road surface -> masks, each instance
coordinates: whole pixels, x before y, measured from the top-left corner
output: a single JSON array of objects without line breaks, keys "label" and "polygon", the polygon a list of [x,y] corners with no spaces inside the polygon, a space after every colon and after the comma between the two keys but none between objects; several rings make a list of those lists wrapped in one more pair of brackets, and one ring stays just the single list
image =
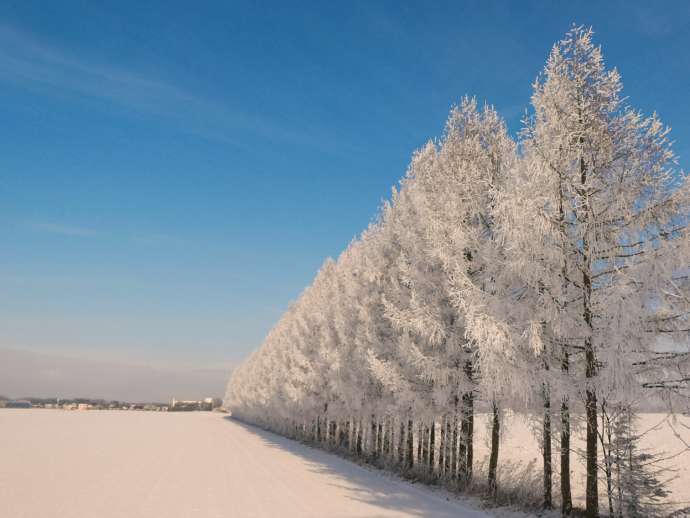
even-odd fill
[{"label": "road surface", "polygon": [[242,424],[217,413],[167,413],[115,411],[10,410],[0,408],[0,518],[351,518],[427,517],[442,518],[486,518],[485,514],[457,501],[449,501],[440,494],[361,467],[335,456]]}]

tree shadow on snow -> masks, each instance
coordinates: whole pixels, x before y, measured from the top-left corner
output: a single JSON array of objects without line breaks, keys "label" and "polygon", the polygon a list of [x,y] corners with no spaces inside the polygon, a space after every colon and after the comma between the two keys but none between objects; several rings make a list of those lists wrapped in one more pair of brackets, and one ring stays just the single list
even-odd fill
[{"label": "tree shadow on snow", "polygon": [[240,421],[227,415],[224,419],[261,439],[266,447],[278,449],[301,458],[307,462],[309,468],[312,472],[324,474],[343,482],[342,484],[329,482],[330,485],[344,489],[350,499],[377,507],[384,511],[403,513],[413,516],[441,518],[486,518],[486,514],[478,510],[464,509],[461,503],[447,500],[442,493],[435,493],[430,489],[415,486],[411,483],[398,479],[394,475],[379,471],[374,468],[369,469],[329,452],[311,447],[298,441],[286,438]]}]

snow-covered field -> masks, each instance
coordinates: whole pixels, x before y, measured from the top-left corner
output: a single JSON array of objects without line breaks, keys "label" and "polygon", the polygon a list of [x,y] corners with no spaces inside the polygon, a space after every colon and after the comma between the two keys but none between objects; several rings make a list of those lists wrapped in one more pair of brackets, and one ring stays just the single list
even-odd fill
[{"label": "snow-covered field", "polygon": [[[674,472],[664,473],[662,479],[668,479],[667,488],[673,491],[669,499],[680,507],[690,506],[690,451],[687,447],[690,443],[690,417],[678,415],[675,419],[663,413],[644,413],[639,415],[638,433],[644,433],[639,445],[644,449],[655,452],[665,459],[662,464]],[[505,478],[526,478],[525,473],[531,463],[539,472],[537,476],[541,477],[542,455],[538,442],[527,420],[521,415],[506,415],[503,420],[499,462],[499,483],[511,483]],[[584,507],[585,487],[585,471],[584,460],[581,455],[574,454],[571,461],[573,501],[575,505]],[[475,456],[478,462],[488,462],[489,448],[489,430],[487,424],[487,415],[478,415],[477,420]],[[559,471],[558,432],[554,429],[553,456],[554,482],[554,492],[558,491],[559,483],[558,479]],[[573,430],[572,448],[576,452],[585,450],[584,422],[581,427]],[[601,505],[602,513],[606,509],[604,481],[602,476],[600,488]],[[541,491],[541,478],[536,485],[536,492]]]},{"label": "snow-covered field", "polygon": [[478,518],[487,516],[456,501],[448,501],[440,494],[355,465],[335,456],[241,424],[214,413],[178,413],[34,410],[0,410],[0,518],[196,518],[391,517],[424,516],[442,518]]},{"label": "snow-covered field", "polygon": [[[443,493],[408,483],[270,433],[249,427],[215,413],[102,412],[37,410],[0,410],[0,518],[128,518],[339,517],[396,517],[413,516],[475,518],[488,516],[455,499],[446,500]],[[516,461],[525,469],[531,461],[540,467],[539,448],[527,424],[518,417],[506,417],[500,462]],[[690,501],[690,453],[668,461],[678,469],[677,479],[671,483],[674,501]],[[646,436],[645,444],[674,454],[686,447],[666,423]],[[574,460],[574,498],[582,497],[584,482],[582,465]],[[478,427],[477,460],[481,463],[486,453],[482,417]],[[675,427],[683,440],[690,442],[690,419],[682,417]],[[642,428],[650,428],[665,420],[662,414],[642,415]]]}]

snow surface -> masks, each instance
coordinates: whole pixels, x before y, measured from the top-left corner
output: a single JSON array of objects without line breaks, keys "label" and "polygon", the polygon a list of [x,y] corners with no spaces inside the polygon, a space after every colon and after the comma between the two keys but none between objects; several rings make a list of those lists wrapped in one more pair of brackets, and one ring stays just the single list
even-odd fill
[{"label": "snow surface", "polygon": [[0,518],[157,518],[312,517],[316,518],[363,517],[371,518],[425,516],[440,518],[485,518],[486,514],[454,499],[448,500],[442,494],[359,466],[330,454],[237,422],[217,413],[169,413],[110,411],[12,410],[0,410]]}]

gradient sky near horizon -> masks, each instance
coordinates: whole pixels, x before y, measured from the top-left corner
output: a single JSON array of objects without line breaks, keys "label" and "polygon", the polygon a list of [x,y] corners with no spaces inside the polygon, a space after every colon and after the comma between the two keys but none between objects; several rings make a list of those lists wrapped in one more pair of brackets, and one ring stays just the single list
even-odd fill
[{"label": "gradient sky near horizon", "polygon": [[496,105],[514,133],[529,102],[531,86],[553,45],[574,22],[593,26],[608,65],[619,68],[630,104],[649,114],[655,109],[672,130],[681,167],[690,168],[690,2],[675,2],[274,2],[35,2],[24,0],[0,4],[0,300],[0,347],[197,369],[237,362],[254,349],[287,306],[311,280],[325,257],[337,255],[373,218],[381,202],[404,173],[412,151],[440,134],[449,108],[467,93]]}]

